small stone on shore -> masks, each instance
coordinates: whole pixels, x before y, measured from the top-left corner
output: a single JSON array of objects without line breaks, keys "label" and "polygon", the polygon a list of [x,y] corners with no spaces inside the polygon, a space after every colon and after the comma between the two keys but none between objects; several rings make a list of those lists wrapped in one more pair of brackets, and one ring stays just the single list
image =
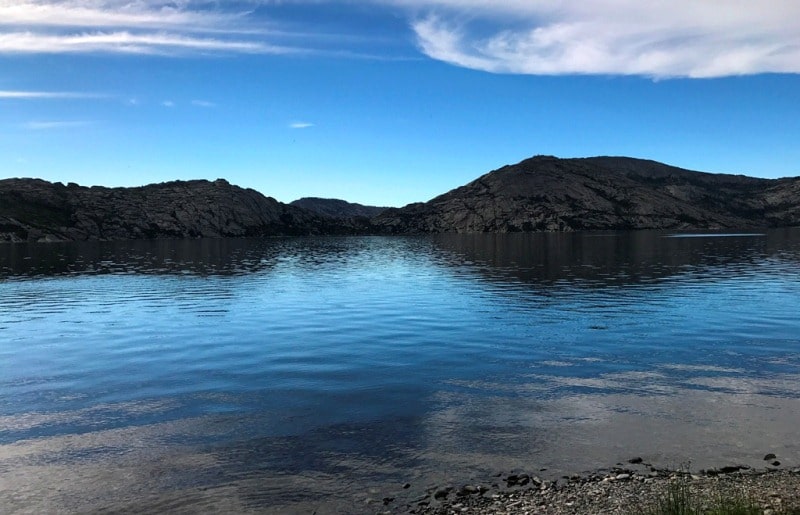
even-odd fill
[{"label": "small stone on shore", "polygon": [[453,488],[451,487],[444,487],[446,488],[441,488],[436,490],[434,493],[434,499],[446,499]]}]

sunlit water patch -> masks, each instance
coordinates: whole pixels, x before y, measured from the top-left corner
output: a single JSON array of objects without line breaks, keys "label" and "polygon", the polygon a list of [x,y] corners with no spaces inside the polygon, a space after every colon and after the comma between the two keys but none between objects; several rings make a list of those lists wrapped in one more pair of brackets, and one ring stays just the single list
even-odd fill
[{"label": "sunlit water patch", "polygon": [[276,512],[348,512],[364,510],[368,499],[412,497],[435,482],[462,482],[513,469],[535,470],[555,476],[614,464],[637,454],[663,466],[692,461],[698,468],[730,462],[756,464],[766,452],[776,452],[785,463],[800,463],[800,447],[795,438],[800,416],[800,230],[778,230],[765,233],[683,238],[652,232],[616,233],[174,241],[0,246],[0,507],[11,512],[90,511],[94,510]]}]

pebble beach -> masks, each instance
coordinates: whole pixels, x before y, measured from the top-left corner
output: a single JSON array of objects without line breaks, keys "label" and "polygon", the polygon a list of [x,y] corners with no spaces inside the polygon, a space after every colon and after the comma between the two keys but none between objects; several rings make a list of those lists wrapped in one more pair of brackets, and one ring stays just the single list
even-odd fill
[{"label": "pebble beach", "polygon": [[677,484],[685,487],[700,508],[710,508],[724,499],[745,499],[749,506],[755,506],[765,515],[793,514],[800,513],[800,468],[729,466],[693,472],[682,470],[658,469],[633,457],[628,463],[586,474],[547,480],[532,474],[522,473],[497,476],[487,483],[455,486],[451,485],[430,488],[421,496],[406,502],[404,511],[400,506],[391,506],[393,501],[386,502],[385,510],[376,513],[451,514],[534,514],[551,515],[574,514],[620,514],[649,513]]}]

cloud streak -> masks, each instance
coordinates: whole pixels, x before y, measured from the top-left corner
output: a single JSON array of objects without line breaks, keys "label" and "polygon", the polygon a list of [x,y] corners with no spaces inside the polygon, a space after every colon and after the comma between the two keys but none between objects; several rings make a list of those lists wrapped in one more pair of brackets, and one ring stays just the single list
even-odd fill
[{"label": "cloud streak", "polygon": [[162,0],[0,0],[0,54],[120,53],[125,54],[170,55],[216,53],[285,54],[311,51],[294,45],[278,44],[269,40],[292,34],[274,31],[266,20],[256,21],[250,14],[253,6],[259,2],[226,2],[225,9],[208,7],[213,3],[190,0],[171,1]]},{"label": "cloud streak", "polygon": [[190,25],[198,29],[210,29],[235,22],[239,16],[219,13],[194,11],[172,6],[167,2],[152,1],[126,2],[107,0],[70,0],[30,1],[0,0],[0,25],[9,26],[22,26],[103,28],[112,27],[179,28]]},{"label": "cloud streak", "polygon": [[213,52],[283,54],[297,52],[297,50],[250,41],[233,41],[211,38],[203,38],[165,33],[154,33],[140,34],[125,31],[107,33],[101,32],[70,35],[50,35],[31,32],[0,34],[0,53],[13,54],[70,53],[117,53],[163,55],[172,55],[182,53]]},{"label": "cloud streak", "polygon": [[40,91],[8,90],[0,90],[0,99],[19,99],[23,100],[36,99],[70,99],[93,98],[102,98],[106,96],[104,95],[88,93],[66,92]]},{"label": "cloud streak", "polygon": [[94,124],[90,121],[32,121],[25,124],[24,127],[30,130],[49,130],[82,127]]},{"label": "cloud streak", "polygon": [[586,74],[636,75],[657,78],[681,77],[706,78],[763,73],[800,73],[800,4],[795,0],[765,0],[757,3],[732,0],[701,2],[694,0],[599,0],[588,2],[581,0],[538,0],[499,2],[476,0],[399,0],[391,3],[426,10],[412,25],[421,51],[429,57],[459,66],[491,72],[542,75]]},{"label": "cloud streak", "polygon": [[310,128],[315,126],[315,124],[307,122],[294,122],[290,124],[289,123],[289,128],[294,129],[303,129]]}]

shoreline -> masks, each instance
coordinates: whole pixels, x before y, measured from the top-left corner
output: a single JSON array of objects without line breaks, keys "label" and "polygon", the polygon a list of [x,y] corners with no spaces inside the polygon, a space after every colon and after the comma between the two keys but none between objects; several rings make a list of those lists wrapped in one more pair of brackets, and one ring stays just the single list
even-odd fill
[{"label": "shoreline", "polygon": [[384,499],[383,508],[372,510],[381,515],[400,513],[423,515],[478,514],[540,514],[544,515],[615,514],[648,513],[677,483],[685,486],[701,505],[708,505],[721,499],[734,498],[754,503],[764,515],[800,514],[800,467],[784,467],[770,453],[763,469],[741,465],[728,465],[706,470],[658,468],[638,458],[633,458],[626,463],[551,480],[544,479],[533,473],[497,474],[482,483],[462,485],[443,485],[427,488],[424,494],[413,499],[396,502],[390,498]]}]

